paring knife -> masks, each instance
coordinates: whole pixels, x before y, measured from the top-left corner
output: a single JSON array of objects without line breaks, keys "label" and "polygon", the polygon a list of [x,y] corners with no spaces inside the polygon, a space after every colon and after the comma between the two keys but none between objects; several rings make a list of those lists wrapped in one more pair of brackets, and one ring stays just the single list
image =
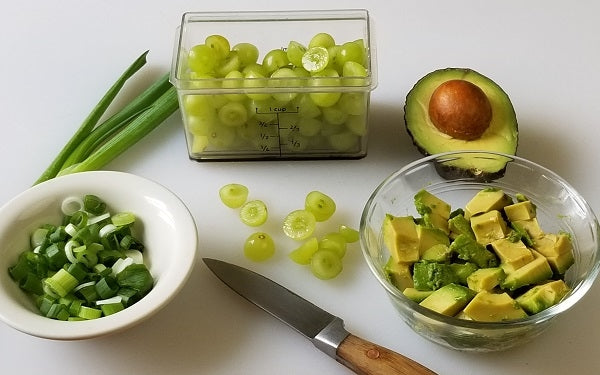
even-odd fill
[{"label": "paring knife", "polygon": [[290,326],[311,340],[316,347],[345,366],[359,374],[375,374],[379,375],[398,374],[435,374],[434,372],[412,360],[395,352],[353,335],[345,330],[342,319],[327,312],[273,281],[261,275],[242,267],[218,260],[209,258],[203,258],[204,262],[215,275],[236,292],[253,303]]}]

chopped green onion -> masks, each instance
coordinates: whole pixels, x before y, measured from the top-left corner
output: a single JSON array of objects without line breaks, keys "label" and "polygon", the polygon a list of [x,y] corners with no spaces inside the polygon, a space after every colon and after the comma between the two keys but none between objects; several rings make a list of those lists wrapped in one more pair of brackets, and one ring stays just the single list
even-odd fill
[{"label": "chopped green onion", "polygon": [[93,216],[88,219],[88,223],[89,225],[96,224],[110,218],[110,213],[106,213],[95,216]]},{"label": "chopped green onion", "polygon": [[112,267],[112,272],[115,276],[122,272],[123,270],[133,264],[133,259],[131,258],[120,258],[115,261],[115,262]]},{"label": "chopped green onion", "polygon": [[77,263],[77,260],[73,253],[73,248],[81,245],[78,242],[73,240],[69,240],[64,246],[65,254],[70,263]]},{"label": "chopped green onion", "polygon": [[119,287],[116,280],[111,276],[105,276],[98,281],[95,285],[96,290],[98,294],[99,298],[106,299],[114,296],[117,294]]},{"label": "chopped green onion", "polygon": [[147,267],[143,264],[131,264],[116,275],[119,286],[132,288],[138,292],[138,294],[143,295],[147,293],[153,286],[153,279]]},{"label": "chopped green onion", "polygon": [[82,199],[80,197],[76,196],[72,196],[65,198],[62,202],[61,206],[61,210],[64,215],[69,216],[73,215],[75,212],[79,211],[84,207],[84,203]]},{"label": "chopped green onion", "polygon": [[72,291],[78,284],[78,280],[64,269],[61,268],[52,276],[44,280],[44,284],[50,288],[57,296],[64,297],[68,293]]},{"label": "chopped green onion", "polygon": [[124,309],[124,305],[120,302],[116,302],[118,303],[109,303],[101,304],[100,306],[101,310],[104,315],[104,316],[108,316],[118,312]]},{"label": "chopped green onion", "polygon": [[112,224],[118,227],[122,226],[129,225],[135,222],[135,216],[133,213],[127,212],[121,212],[112,216],[111,219]]},{"label": "chopped green onion", "polygon": [[118,295],[114,295],[116,296],[111,297],[101,300],[96,301],[95,304],[98,306],[108,304],[112,304],[121,303],[122,299],[122,297]]},{"label": "chopped green onion", "polygon": [[76,234],[78,229],[77,228],[74,224],[70,223],[64,227],[64,231],[69,235],[72,237]]},{"label": "chopped green onion", "polygon": [[106,212],[106,203],[96,195],[88,194],[83,197],[83,208],[88,212],[94,215],[100,215]]},{"label": "chopped green onion", "polygon": [[124,252],[124,255],[129,258],[131,258],[134,264],[143,264],[143,255],[141,251],[133,249],[129,249]]},{"label": "chopped green onion", "polygon": [[88,213],[80,210],[81,211],[77,211],[70,217],[69,221],[71,225],[72,223],[75,227],[80,228],[87,226],[88,220]]},{"label": "chopped green onion", "polygon": [[84,319],[88,320],[100,318],[102,315],[102,311],[99,309],[93,308],[86,306],[82,305],[80,308],[77,316]]},{"label": "chopped green onion", "polygon": [[42,245],[47,239],[48,234],[50,229],[46,228],[37,228],[32,234],[30,238],[30,242],[32,247],[37,247]]},{"label": "chopped green onion", "polygon": [[103,238],[114,231],[118,229],[117,228],[114,224],[107,224],[101,228],[99,232],[100,237]]}]

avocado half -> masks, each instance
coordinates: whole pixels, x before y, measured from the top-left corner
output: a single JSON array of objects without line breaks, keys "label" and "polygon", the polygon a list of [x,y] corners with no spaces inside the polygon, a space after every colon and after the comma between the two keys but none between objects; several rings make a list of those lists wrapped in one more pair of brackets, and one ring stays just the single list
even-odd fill
[{"label": "avocado half", "polygon": [[[451,151],[489,151],[512,155],[516,154],[518,139],[518,125],[516,115],[512,104],[508,96],[499,85],[485,76],[469,68],[447,68],[434,71],[421,78],[414,86],[407,95],[404,110],[404,117],[406,128],[414,144],[421,153],[426,156]],[[466,140],[458,139],[444,133],[437,128],[431,120],[429,113],[429,103],[433,93],[441,84],[451,80],[465,80],[479,87],[488,99],[491,106],[492,113],[488,128],[476,139]],[[443,177],[450,178],[466,176],[489,180],[497,178],[503,175],[507,162],[507,158],[494,158],[490,159],[462,157],[454,161],[446,161],[438,170]]]}]

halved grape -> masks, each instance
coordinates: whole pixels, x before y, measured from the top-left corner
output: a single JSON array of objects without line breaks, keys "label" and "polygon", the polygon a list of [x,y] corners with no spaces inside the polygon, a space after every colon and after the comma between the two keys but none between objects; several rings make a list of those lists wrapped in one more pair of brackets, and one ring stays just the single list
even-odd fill
[{"label": "halved grape", "polygon": [[260,200],[252,200],[242,205],[240,211],[240,218],[243,223],[249,226],[256,227],[261,225],[265,223],[268,217],[268,213],[267,208],[264,202]]},{"label": "halved grape", "polygon": [[258,58],[259,54],[257,47],[250,43],[239,43],[232,47],[232,51],[238,52],[238,57],[240,58],[241,66],[243,67],[251,65],[256,63]]},{"label": "halved grape", "polygon": [[322,122],[318,119],[307,117],[301,117],[298,121],[297,126],[300,134],[307,137],[311,137],[317,135],[320,131],[322,126]]},{"label": "halved grape", "polygon": [[337,105],[340,109],[349,115],[362,115],[366,112],[367,106],[367,99],[366,95],[362,92],[351,92],[342,94]]},{"label": "halved grape", "polygon": [[216,124],[212,129],[210,134],[208,138],[209,145],[213,146],[218,149],[226,149],[232,146],[235,142],[236,134],[234,128],[226,126],[222,124]]},{"label": "halved grape", "polygon": [[324,280],[332,279],[341,273],[343,266],[342,259],[333,250],[322,249],[314,253],[311,259],[310,268],[312,273],[318,278]]},{"label": "halved grape", "polygon": [[304,45],[298,42],[294,41],[290,41],[286,51],[289,62],[295,66],[302,66],[302,57],[307,49]]},{"label": "halved grape", "polygon": [[[338,104],[330,107],[326,107],[322,108],[323,119],[328,123],[336,125],[344,124],[348,118],[348,114],[340,105],[339,101]],[[339,99],[343,98],[343,94]]]},{"label": "halved grape", "polygon": [[244,247],[244,255],[250,260],[259,262],[264,261],[270,258],[274,255],[275,251],[275,244],[272,238],[268,233],[262,232],[255,232],[248,237],[245,242]]},{"label": "halved grape", "polygon": [[289,258],[296,263],[303,265],[309,265],[313,254],[319,249],[319,243],[316,237],[311,237],[304,242],[298,247],[288,254]]},{"label": "halved grape", "polygon": [[[297,75],[295,71],[286,67],[278,69],[271,74],[269,82],[269,87],[275,87],[296,88],[302,85],[302,81],[299,79],[297,79]],[[275,93],[272,94],[272,97],[276,100],[282,103],[286,103],[294,99],[298,94],[292,90],[291,92]]]},{"label": "halved grape", "polygon": [[348,129],[355,134],[359,136],[364,136],[367,132],[367,127],[366,118],[364,115],[356,116],[350,115],[347,120],[345,124]]},{"label": "halved grape", "polygon": [[344,238],[347,243],[353,243],[358,241],[359,239],[359,233],[356,229],[349,227],[345,225],[340,225],[339,230],[339,232]]},{"label": "halved grape", "polygon": [[319,191],[312,191],[307,194],[305,201],[305,210],[311,212],[314,216],[316,221],[322,222],[328,219],[335,213],[336,209],[336,205],[333,199],[327,195]]},{"label": "halved grape", "polygon": [[315,73],[323,71],[329,63],[329,54],[327,49],[323,47],[318,46],[310,48],[306,51],[302,57],[302,67],[311,73]]},{"label": "halved grape", "polygon": [[308,47],[309,49],[313,47],[319,46],[321,47],[328,48],[333,46],[336,44],[334,39],[330,34],[322,32],[317,34],[312,37],[309,43]]},{"label": "halved grape", "polygon": [[355,42],[345,42],[341,47],[339,53],[339,63],[343,66],[347,62],[351,61],[362,65],[364,60],[365,52],[363,47],[359,44]]},{"label": "halved grape", "polygon": [[275,49],[268,52],[263,59],[263,63],[262,64],[266,71],[268,76],[269,75],[278,69],[289,65],[289,61],[286,52],[280,49]]},{"label": "halved grape", "polygon": [[[340,86],[341,83],[339,77],[339,73],[335,70],[331,68],[327,68],[322,71],[313,74],[314,79],[310,80],[309,82],[311,86],[320,87],[333,87]],[[335,105],[341,96],[341,92],[314,92],[309,94],[312,101],[317,105],[321,107],[329,107]]]},{"label": "halved grape", "polygon": [[210,95],[195,95],[186,95],[183,97],[182,104],[186,114],[194,116],[203,115],[209,115],[216,114],[215,109],[215,105],[213,101],[213,97]]},{"label": "halved grape", "polygon": [[222,60],[229,54],[230,50],[230,44],[228,40],[224,36],[220,35],[211,35],[205,38],[205,44],[214,50],[217,57]]},{"label": "halved grape", "polygon": [[360,137],[352,132],[347,131],[342,133],[334,134],[330,135],[328,139],[330,144],[335,150],[342,151],[347,151],[353,148],[358,147],[360,141]]},{"label": "halved grape", "polygon": [[316,220],[314,214],[306,210],[295,210],[288,214],[284,219],[282,227],[285,234],[289,237],[295,240],[302,240],[306,239],[312,235],[316,227]]},{"label": "halved grape", "polygon": [[187,125],[189,132],[195,135],[199,135],[206,136],[210,135],[213,129],[213,125],[217,117],[216,113],[208,114],[203,115],[193,116],[187,116]]},{"label": "halved grape", "polygon": [[249,192],[247,187],[241,184],[235,183],[231,183],[225,185],[220,188],[219,193],[220,198],[223,203],[227,206],[231,208],[239,208],[246,202]]},{"label": "halved grape", "polygon": [[321,110],[311,99],[309,95],[305,94],[300,94],[293,100],[292,106],[296,106],[299,116],[313,118],[317,117],[321,115]]},{"label": "halved grape", "polygon": [[247,121],[248,117],[245,106],[239,102],[229,102],[219,109],[218,116],[220,121],[224,124],[228,126],[235,127],[243,125]]},{"label": "halved grape", "polygon": [[[252,69],[248,69],[245,73],[244,87],[250,89],[263,88],[267,87],[268,80],[265,75],[261,73],[259,68],[253,67]],[[272,96],[267,93],[256,92],[258,93],[249,93],[245,94],[251,99],[256,100],[267,100]]]},{"label": "halved grape", "polygon": [[346,251],[346,242],[344,236],[340,233],[336,232],[332,232],[326,234],[319,242],[319,250],[325,249],[333,251],[341,258],[345,257]]},{"label": "halved grape", "polygon": [[209,144],[209,137],[204,135],[192,135],[193,139],[192,137],[190,148],[190,153],[195,154],[203,152]]},{"label": "halved grape", "polygon": [[193,72],[202,73],[207,73],[212,72],[219,62],[219,58],[214,49],[204,44],[200,44],[191,48],[188,54],[188,65]]},{"label": "halved grape", "polygon": [[[241,72],[237,70],[233,70],[226,75],[222,83],[222,87],[226,89],[230,89],[234,90],[243,88],[243,80],[244,76]],[[224,94],[224,97],[231,101],[242,101],[246,99],[246,95],[239,93],[235,94],[233,93],[231,94]]]},{"label": "halved grape", "polygon": [[215,72],[218,77],[224,77],[228,74],[233,71],[238,71],[241,66],[241,62],[238,55],[237,51],[233,51],[228,54],[220,64],[216,67]]}]

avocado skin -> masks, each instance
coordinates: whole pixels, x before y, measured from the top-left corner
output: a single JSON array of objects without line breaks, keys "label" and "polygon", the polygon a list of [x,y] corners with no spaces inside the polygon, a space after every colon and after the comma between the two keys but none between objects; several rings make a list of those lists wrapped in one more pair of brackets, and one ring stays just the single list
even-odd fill
[{"label": "avocado skin", "polygon": [[[417,150],[424,156],[429,156],[443,152],[454,151],[460,151],[470,149],[480,151],[496,151],[515,156],[518,144],[518,124],[515,112],[508,96],[499,85],[487,77],[470,68],[449,67],[444,69],[439,69],[429,73],[416,82],[407,95],[404,107],[404,121],[407,132]],[[420,143],[417,137],[411,129],[409,114],[412,103],[411,98],[421,85],[427,82],[429,78],[450,75],[447,80],[463,77],[474,76],[482,78],[482,80],[488,83],[489,88],[499,94],[506,102],[507,112],[513,121],[505,126],[514,126],[514,146],[509,152],[505,151],[493,149],[487,149],[485,146],[473,148],[460,147],[456,148],[450,147],[442,151],[438,150],[434,151],[430,150],[427,144]],[[475,168],[465,168],[460,166],[456,166],[445,162],[436,162],[435,165],[436,170],[441,177],[445,179],[470,178],[480,182],[490,182],[503,177],[506,170],[506,163],[502,168],[495,170],[482,170]],[[476,145],[479,140],[472,140],[471,144]],[[438,135],[432,132],[429,136],[434,137]],[[420,103],[414,103],[415,106]]]}]

